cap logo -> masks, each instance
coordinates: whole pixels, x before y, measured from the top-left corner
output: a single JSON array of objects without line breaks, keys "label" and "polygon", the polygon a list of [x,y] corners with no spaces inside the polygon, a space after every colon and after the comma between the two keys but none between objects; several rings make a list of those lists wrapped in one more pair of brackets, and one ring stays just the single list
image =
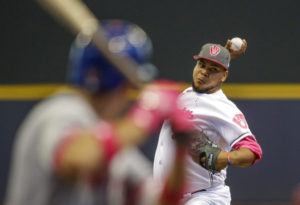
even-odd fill
[{"label": "cap logo", "polygon": [[213,56],[215,56],[219,54],[221,50],[218,46],[214,45],[212,46],[210,46],[210,54]]}]

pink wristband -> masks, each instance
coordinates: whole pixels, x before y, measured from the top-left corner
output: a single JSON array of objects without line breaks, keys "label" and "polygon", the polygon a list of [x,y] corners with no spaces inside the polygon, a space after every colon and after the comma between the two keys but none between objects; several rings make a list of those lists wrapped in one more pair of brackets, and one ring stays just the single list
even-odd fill
[{"label": "pink wristband", "polygon": [[96,134],[96,138],[98,139],[102,149],[103,149],[104,155],[104,161],[107,163],[113,158],[116,153],[120,150],[121,146],[118,142],[116,138],[116,135],[115,130],[113,124],[105,122],[101,122],[96,128],[95,132]]}]

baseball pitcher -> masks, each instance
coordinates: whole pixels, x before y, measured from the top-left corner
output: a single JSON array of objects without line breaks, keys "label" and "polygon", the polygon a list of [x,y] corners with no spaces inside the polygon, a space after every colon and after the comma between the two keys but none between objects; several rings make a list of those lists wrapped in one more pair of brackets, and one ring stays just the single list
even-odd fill
[{"label": "baseball pitcher", "polygon": [[[200,134],[194,135],[190,142],[189,151],[190,155],[186,159],[185,167],[187,172],[188,190],[182,197],[182,202],[188,205],[212,204],[225,205],[229,205],[231,201],[231,196],[229,187],[225,183],[227,166],[248,167],[252,165],[260,159],[262,155],[262,151],[255,137],[252,133],[246,121],[245,117],[235,104],[226,97],[221,88],[222,84],[228,76],[230,59],[236,57],[245,51],[246,47],[246,41],[243,41],[243,48],[239,51],[233,51],[230,49],[231,41],[227,42],[226,48],[218,44],[204,44],[199,54],[194,56],[196,63],[193,73],[193,80],[192,87],[186,89],[181,95],[179,100],[183,109],[191,115],[191,121]],[[174,148],[174,143],[169,123],[165,122],[160,133],[155,155],[154,166],[154,179],[163,180],[168,172],[169,168],[172,163]]]}]

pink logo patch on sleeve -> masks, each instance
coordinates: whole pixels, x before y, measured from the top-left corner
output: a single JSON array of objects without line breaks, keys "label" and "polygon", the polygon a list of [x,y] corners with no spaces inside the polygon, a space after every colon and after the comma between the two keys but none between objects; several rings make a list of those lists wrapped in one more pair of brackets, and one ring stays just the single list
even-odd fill
[{"label": "pink logo patch on sleeve", "polygon": [[215,56],[219,54],[221,50],[220,49],[219,47],[214,45],[215,46],[211,46],[210,49],[210,54],[213,56]]},{"label": "pink logo patch on sleeve", "polygon": [[249,128],[248,127],[246,120],[243,114],[236,114],[234,118],[233,117],[233,121],[241,127],[245,129]]},{"label": "pink logo patch on sleeve", "polygon": [[185,106],[183,109],[184,115],[187,119],[191,120],[195,118],[194,117],[193,112],[187,109],[186,108]]}]

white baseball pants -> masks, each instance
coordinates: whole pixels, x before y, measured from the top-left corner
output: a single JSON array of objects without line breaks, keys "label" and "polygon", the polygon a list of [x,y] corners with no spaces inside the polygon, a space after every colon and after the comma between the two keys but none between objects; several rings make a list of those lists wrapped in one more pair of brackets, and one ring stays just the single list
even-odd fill
[{"label": "white baseball pants", "polygon": [[230,189],[228,186],[224,185],[220,185],[218,186],[206,189],[206,191],[203,191],[192,194],[188,196],[185,196],[182,201],[182,204],[187,205],[230,205],[231,201],[231,198]]}]

